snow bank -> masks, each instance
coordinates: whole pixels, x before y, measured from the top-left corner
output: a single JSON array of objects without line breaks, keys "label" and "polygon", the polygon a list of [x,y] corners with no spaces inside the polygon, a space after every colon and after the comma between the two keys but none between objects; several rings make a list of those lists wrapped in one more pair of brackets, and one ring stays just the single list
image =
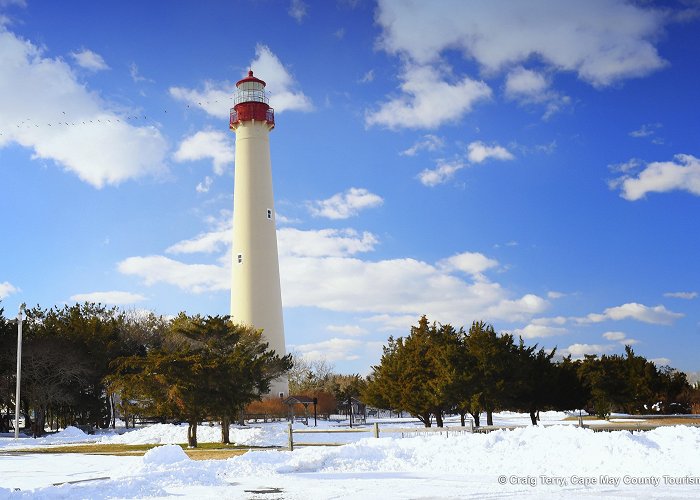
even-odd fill
[{"label": "snow bank", "polygon": [[170,445],[158,446],[145,453],[143,457],[143,463],[151,465],[165,465],[172,464],[186,460],[190,460],[186,453],[184,451],[179,445],[172,444]]},{"label": "snow bank", "polygon": [[[69,485],[35,488],[41,476],[31,475],[32,491],[11,493],[12,498],[133,498],[181,496],[196,498],[253,498],[249,492],[277,489],[283,492],[278,498],[288,499],[361,497],[382,499],[428,497],[432,498],[499,497],[559,498],[612,496],[629,498],[640,497],[698,498],[700,494],[700,462],[696,459],[700,446],[700,428],[683,426],[663,427],[647,432],[633,433],[622,431],[594,433],[591,429],[563,426],[530,427],[487,434],[429,435],[407,438],[394,437],[366,438],[344,446],[299,448],[294,451],[254,451],[223,461],[191,461],[177,446],[162,446],[151,451],[140,460],[133,457],[110,457],[111,461],[133,459],[117,476],[114,466],[110,466],[110,480]],[[65,478],[73,478],[70,456],[37,455],[22,455],[23,464],[0,461],[0,488],[24,487],[27,483],[12,483],[13,471],[62,467]],[[99,459],[81,454],[81,477],[106,475],[98,467],[91,471],[84,461]],[[614,484],[602,483],[604,478],[613,478]],[[664,477],[677,478],[676,482],[668,482]],[[557,477],[557,484],[547,481]]]}]

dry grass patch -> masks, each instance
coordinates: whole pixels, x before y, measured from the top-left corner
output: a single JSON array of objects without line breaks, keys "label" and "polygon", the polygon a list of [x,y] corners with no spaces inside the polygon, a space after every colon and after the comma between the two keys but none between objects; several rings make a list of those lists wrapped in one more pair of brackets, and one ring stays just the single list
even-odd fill
[{"label": "dry grass patch", "polygon": [[[75,444],[73,445],[60,445],[35,448],[14,449],[2,452],[0,454],[52,454],[76,453],[90,455],[140,456],[142,456],[151,449],[163,445],[159,444],[139,444],[135,445],[119,444]],[[190,458],[194,460],[221,460],[241,455],[252,449],[277,449],[275,448],[228,445],[217,443],[200,443],[197,448],[187,448],[187,444],[179,444]]]}]

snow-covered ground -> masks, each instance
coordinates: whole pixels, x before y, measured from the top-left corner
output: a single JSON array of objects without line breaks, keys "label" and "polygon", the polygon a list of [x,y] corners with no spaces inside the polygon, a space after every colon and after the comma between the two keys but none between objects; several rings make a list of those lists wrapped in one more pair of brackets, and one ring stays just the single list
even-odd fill
[{"label": "snow-covered ground", "polygon": [[[433,435],[402,438],[390,433],[377,440],[367,434],[299,435],[298,441],[348,441],[344,446],[299,448],[292,451],[262,450],[219,461],[191,461],[178,446],[166,444],[185,442],[186,426],[155,425],[119,434],[112,432],[89,436],[74,428],[40,439],[0,439],[0,491],[0,498],[162,498],[176,496],[199,498],[317,499],[358,497],[371,499],[418,498],[482,498],[523,497],[539,498],[602,497],[627,498],[700,498],[700,428],[677,426],[640,433],[621,431],[597,433],[571,425],[528,427],[485,434]],[[105,443],[162,443],[142,457],[120,457],[88,454],[91,445],[86,443],[86,454],[8,454],[19,448],[91,441]],[[231,428],[231,438],[238,443],[253,446],[286,444],[286,423],[271,423],[243,429]],[[494,423],[502,425],[527,424],[527,415],[504,413],[497,415]],[[219,427],[201,426],[197,431],[200,442],[219,440]],[[563,423],[564,414],[542,413],[542,423]],[[325,427],[337,427],[343,423],[318,422]],[[52,484],[95,479],[56,487]],[[410,422],[396,421],[396,425],[406,426]]]}]

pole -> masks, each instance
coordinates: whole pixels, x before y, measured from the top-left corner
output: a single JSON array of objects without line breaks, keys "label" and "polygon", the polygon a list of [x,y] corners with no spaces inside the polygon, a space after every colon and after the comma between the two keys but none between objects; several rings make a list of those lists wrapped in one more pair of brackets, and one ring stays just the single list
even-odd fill
[{"label": "pole", "polygon": [[23,303],[20,307],[17,319],[18,323],[17,342],[17,354],[16,377],[15,411],[15,421],[14,438],[19,439],[19,424],[20,402],[21,371],[22,343],[22,324],[24,305]]}]

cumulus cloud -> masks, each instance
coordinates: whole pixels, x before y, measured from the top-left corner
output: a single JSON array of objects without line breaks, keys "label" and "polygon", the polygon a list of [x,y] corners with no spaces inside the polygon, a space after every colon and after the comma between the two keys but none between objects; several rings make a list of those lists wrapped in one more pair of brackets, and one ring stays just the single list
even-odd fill
[{"label": "cumulus cloud", "polygon": [[364,328],[357,325],[328,325],[325,329],[330,332],[342,334],[350,336],[363,336],[369,333],[367,329]]},{"label": "cumulus cloud", "polygon": [[469,144],[467,156],[470,162],[475,163],[481,163],[489,159],[493,159],[505,161],[514,159],[513,153],[511,153],[502,146],[496,145],[489,146],[480,141],[476,141]]},{"label": "cumulus cloud", "polygon": [[598,355],[605,354],[613,350],[616,346],[607,344],[595,344],[575,343],[559,351],[561,355],[566,356],[570,355],[574,358],[583,358],[583,356],[587,354],[594,355]]},{"label": "cumulus cloud", "polygon": [[[0,110],[0,129],[7,131],[0,138],[0,148],[13,142],[32,151],[35,159],[51,160],[98,189],[108,184],[116,185],[126,180],[151,175],[160,175],[166,171],[164,160],[167,149],[166,141],[158,129],[152,126],[135,127],[127,123],[120,113],[110,110],[110,104],[78,81],[72,69],[64,61],[45,57],[42,49],[0,27],[0,67],[13,69],[0,72]],[[42,117],[41,122],[27,121],[28,117]]]},{"label": "cumulus cloud", "polygon": [[225,246],[231,244],[232,236],[232,230],[229,228],[203,233],[191,239],[183,240],[174,244],[166,249],[166,253],[179,254],[202,253],[211,253],[219,251]]},{"label": "cumulus cloud", "polygon": [[432,187],[446,182],[452,178],[456,172],[466,167],[467,163],[459,160],[447,161],[442,159],[437,161],[436,167],[432,169],[427,168],[421,171],[417,176],[418,180],[424,185],[428,187]]},{"label": "cumulus cloud", "polygon": [[204,264],[187,264],[160,255],[130,257],[118,263],[118,269],[122,274],[135,276],[141,278],[146,285],[153,285],[159,283],[165,283],[192,293],[202,293],[208,291],[222,291],[230,289],[230,273],[225,272],[220,266]]},{"label": "cumulus cloud", "polygon": [[688,300],[691,300],[697,297],[698,297],[698,292],[692,291],[694,292],[670,292],[664,293],[664,297],[676,298]]},{"label": "cumulus cloud", "polygon": [[674,160],[665,162],[651,162],[636,176],[625,175],[608,183],[612,189],[621,188],[620,196],[629,201],[634,201],[644,198],[646,194],[652,192],[663,193],[673,191],[685,191],[700,197],[700,160],[692,155],[680,154],[674,156]]},{"label": "cumulus cloud", "polygon": [[565,0],[553,4],[544,0],[529,2],[514,0],[503,2],[447,0],[439,9],[429,2],[380,0],[376,18],[382,31],[378,46],[389,53],[402,55],[420,64],[434,63],[439,60],[442,52],[448,49],[461,50],[465,57],[476,61],[484,71],[494,73],[535,58],[551,70],[575,72],[579,78],[596,86],[605,86],[626,78],[643,76],[664,66],[665,62],[659,55],[653,43],[666,21],[662,12],[619,0],[584,2]]},{"label": "cumulus cloud", "polygon": [[232,169],[235,157],[234,148],[234,142],[233,138],[221,131],[207,130],[205,131],[200,131],[184,139],[180,144],[177,150],[173,155],[173,159],[178,162],[195,161],[211,158],[214,172],[218,175],[222,175],[227,168]]},{"label": "cumulus cloud", "polygon": [[521,329],[516,329],[512,332],[515,337],[519,336],[525,339],[542,338],[566,334],[568,332],[565,328],[542,325],[534,324],[530,323]]},{"label": "cumulus cloud", "polygon": [[20,290],[9,282],[5,280],[5,282],[0,283],[0,300],[7,298],[7,297],[20,291]]},{"label": "cumulus cloud", "polygon": [[327,199],[323,200],[308,202],[307,206],[310,212],[313,216],[329,218],[330,219],[345,219],[357,215],[362,210],[377,207],[383,205],[383,199],[379,196],[363,188],[355,188],[353,187],[342,193],[338,193]]},{"label": "cumulus cloud", "polygon": [[435,151],[442,148],[444,145],[444,141],[441,137],[431,134],[426,134],[422,138],[407,149],[398,153],[403,156],[415,156],[419,152],[423,150],[430,151]]},{"label": "cumulus cloud", "polygon": [[506,96],[517,99],[520,98],[537,99],[545,93],[549,86],[549,83],[544,75],[538,72],[519,66],[510,71],[506,77],[505,88]]},{"label": "cumulus cloud", "polygon": [[433,129],[450,122],[454,122],[470,111],[476,102],[490,98],[492,91],[486,83],[466,77],[453,83],[445,80],[441,72],[430,66],[409,65],[404,68],[400,77],[402,81],[400,88],[402,93],[381,104],[378,109],[366,112],[365,119],[366,126],[381,125],[393,129],[403,128],[424,129]]},{"label": "cumulus cloud", "polygon": [[121,291],[108,291],[104,292],[96,292],[77,294],[70,297],[70,301],[81,302],[90,302],[117,305],[124,305],[131,304],[147,300],[145,296],[129,292]]},{"label": "cumulus cloud", "polygon": [[664,357],[661,357],[657,358],[653,358],[648,360],[652,362],[658,367],[665,366],[670,366],[671,362],[672,361],[668,358]]},{"label": "cumulus cloud", "polygon": [[281,256],[300,257],[343,257],[373,251],[378,241],[377,237],[369,232],[359,233],[352,229],[341,229],[301,230],[293,228],[283,228],[278,231],[278,240],[279,252]]},{"label": "cumulus cloud", "polygon": [[480,141],[474,141],[468,145],[465,160],[459,158],[448,161],[443,159],[438,160],[435,168],[427,168],[420,172],[417,177],[420,182],[424,185],[430,187],[445,183],[453,177],[456,172],[466,167],[470,164],[479,164],[491,159],[504,161],[513,160],[515,156],[505,148],[497,144],[488,145]]},{"label": "cumulus cloud", "polygon": [[610,331],[611,332],[606,332],[601,335],[608,340],[614,341],[618,341],[622,340],[626,338],[626,334],[624,332]]},{"label": "cumulus cloud", "polygon": [[637,303],[627,303],[620,306],[605,309],[602,314],[592,313],[582,318],[574,318],[579,323],[597,323],[610,320],[617,321],[627,319],[632,319],[643,322],[653,324],[662,324],[667,325],[672,324],[675,320],[684,316],[684,314],[670,311],[662,305],[650,307]]},{"label": "cumulus cloud", "polygon": [[102,56],[88,49],[83,49],[78,52],[72,52],[71,56],[79,66],[90,71],[95,72],[109,69],[109,67],[104,60]]},{"label": "cumulus cloud", "polygon": [[602,337],[606,339],[606,340],[618,342],[619,344],[626,345],[633,345],[638,343],[639,341],[635,339],[627,337],[626,333],[618,331],[610,331],[602,334]]},{"label": "cumulus cloud", "polygon": [[355,352],[366,345],[366,343],[358,340],[338,338],[332,338],[327,340],[316,343],[297,345],[293,347],[306,359],[312,361],[316,360],[337,361],[349,361],[356,360],[361,357]]},{"label": "cumulus cloud", "polygon": [[[295,228],[282,228],[278,232],[283,301],[284,307],[313,307],[337,312],[356,313],[373,322],[380,329],[392,330],[397,325],[410,325],[423,314],[457,325],[469,318],[482,318],[487,321],[525,321],[547,309],[549,303],[543,298],[533,294],[517,295],[482,274],[497,265],[495,261],[481,254],[467,252],[443,259],[434,264],[414,259],[361,260],[357,255],[372,251],[379,240],[369,232],[360,233],[351,229],[340,230],[332,229],[303,231]],[[222,256],[217,264],[189,264],[163,256],[130,257],[119,263],[118,268],[121,273],[138,277],[147,285],[162,283],[178,287],[192,293],[212,292],[228,290],[230,285],[230,242],[227,233],[213,231],[178,243],[167,249],[171,253],[212,252],[218,249]]]},{"label": "cumulus cloud", "polygon": [[[266,89],[270,94],[270,104],[277,114],[287,111],[313,111],[313,105],[310,99],[300,90],[296,90],[297,84],[292,75],[273,52],[266,45],[257,45],[256,50],[256,57],[251,61],[249,66],[255,72],[255,76],[263,79],[266,83]],[[199,90],[182,87],[170,87],[169,92],[173,98],[187,103],[192,106],[200,108],[210,115],[220,118],[227,118],[233,103],[233,96],[236,89],[235,82],[225,81],[214,81],[208,80],[203,83],[203,88]]]},{"label": "cumulus cloud", "polygon": [[449,272],[454,271],[460,271],[468,274],[479,275],[485,271],[498,265],[497,261],[489,258],[482,254],[477,252],[463,252],[438,262],[438,265]]}]

